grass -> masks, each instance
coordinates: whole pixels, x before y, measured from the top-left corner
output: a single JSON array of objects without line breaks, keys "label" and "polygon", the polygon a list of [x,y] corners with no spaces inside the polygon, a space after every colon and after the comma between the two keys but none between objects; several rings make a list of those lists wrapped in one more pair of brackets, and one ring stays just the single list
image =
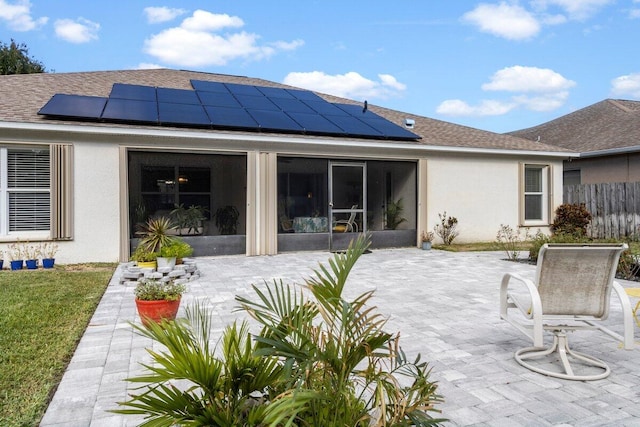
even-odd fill
[{"label": "grass", "polygon": [[0,426],[30,426],[38,424],[93,313],[108,284],[116,266],[112,264],[84,264],[80,265],[57,266],[52,270],[28,270],[12,271],[4,270],[0,272]]}]

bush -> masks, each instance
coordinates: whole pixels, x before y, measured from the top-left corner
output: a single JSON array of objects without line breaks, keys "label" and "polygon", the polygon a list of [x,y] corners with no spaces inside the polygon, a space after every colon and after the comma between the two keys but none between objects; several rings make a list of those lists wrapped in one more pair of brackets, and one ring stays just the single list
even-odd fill
[{"label": "bush", "polygon": [[524,236],[521,236],[521,228],[518,228],[517,232],[509,226],[501,224],[500,228],[496,236],[496,241],[502,250],[506,252],[507,259],[512,260],[517,260],[524,242],[529,239],[529,233],[526,229]]},{"label": "bush", "polygon": [[529,259],[533,262],[537,262],[538,254],[541,247],[546,243],[587,243],[592,240],[584,236],[580,236],[568,234],[561,234],[550,236],[545,235],[540,231],[538,231],[532,240],[529,255]]},{"label": "bush", "polygon": [[591,213],[587,210],[584,204],[565,204],[567,203],[561,205],[556,209],[554,222],[551,226],[551,229],[554,235],[561,234],[566,234],[579,237],[580,236],[586,236],[587,226],[590,224],[592,217]]},{"label": "bush", "polygon": [[448,246],[452,243],[455,238],[460,234],[456,229],[458,222],[456,217],[447,216],[446,211],[438,215],[440,219],[440,224],[437,224],[434,228],[435,233],[442,238],[444,244]]}]

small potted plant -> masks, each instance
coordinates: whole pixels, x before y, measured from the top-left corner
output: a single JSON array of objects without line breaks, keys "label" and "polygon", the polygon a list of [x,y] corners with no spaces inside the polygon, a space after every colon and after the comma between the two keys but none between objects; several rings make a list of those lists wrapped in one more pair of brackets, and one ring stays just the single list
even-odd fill
[{"label": "small potted plant", "polygon": [[37,269],[38,263],[38,259],[40,256],[41,249],[39,245],[30,244],[27,242],[23,243],[22,253],[25,259],[25,263],[28,269]]},{"label": "small potted plant", "polygon": [[182,263],[182,258],[190,256],[193,252],[193,248],[187,243],[181,240],[176,239],[169,244],[162,247],[160,251],[160,255],[157,260],[159,268],[166,260],[168,266],[172,267],[176,264]]},{"label": "small potted plant", "polygon": [[55,256],[58,250],[58,245],[53,242],[45,242],[41,248],[42,264],[44,269],[49,269],[54,267],[55,260]]},{"label": "small potted plant", "polygon": [[2,270],[4,261],[4,251],[2,250],[0,250],[0,270]]},{"label": "small potted plant", "polygon": [[13,243],[8,246],[8,253],[10,260],[10,266],[11,270],[19,270],[23,268],[24,261],[22,249],[21,245],[18,243]]},{"label": "small potted plant", "polygon": [[425,250],[429,250],[431,249],[433,240],[435,236],[433,232],[430,231],[428,232],[423,231],[421,234],[422,249]]},{"label": "small potted plant", "polygon": [[131,256],[131,260],[135,261],[137,266],[143,268],[156,268],[156,262],[158,253],[154,252],[150,252],[140,245],[136,249]]},{"label": "small potted plant", "polygon": [[139,281],[134,290],[136,306],[143,325],[147,326],[152,322],[160,323],[163,320],[174,320],[178,311],[182,295],[186,290],[185,285],[174,280],[165,281],[145,278]]}]

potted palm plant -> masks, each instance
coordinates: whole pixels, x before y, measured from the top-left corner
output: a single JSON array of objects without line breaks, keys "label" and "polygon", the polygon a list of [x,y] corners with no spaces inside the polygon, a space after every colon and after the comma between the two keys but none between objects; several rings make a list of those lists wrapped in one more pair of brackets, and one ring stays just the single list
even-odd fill
[{"label": "potted palm plant", "polygon": [[216,225],[221,235],[232,235],[237,234],[237,229],[239,217],[239,212],[235,206],[228,205],[217,209],[214,215]]},{"label": "potted palm plant", "polygon": [[185,285],[174,280],[165,281],[145,278],[139,281],[134,290],[136,307],[143,325],[148,326],[150,322],[154,322],[159,323],[163,320],[174,320],[179,308],[181,297],[186,289]]},{"label": "potted palm plant", "polygon": [[171,211],[170,218],[175,226],[176,235],[200,235],[204,232],[203,221],[206,219],[204,214],[208,210],[198,205],[192,205],[186,208],[181,204],[175,206],[175,209]]},{"label": "potted palm plant", "polygon": [[403,199],[401,198],[396,201],[389,201],[387,205],[386,212],[386,228],[390,230],[394,230],[402,223],[408,220],[402,216],[404,209],[403,203]]}]

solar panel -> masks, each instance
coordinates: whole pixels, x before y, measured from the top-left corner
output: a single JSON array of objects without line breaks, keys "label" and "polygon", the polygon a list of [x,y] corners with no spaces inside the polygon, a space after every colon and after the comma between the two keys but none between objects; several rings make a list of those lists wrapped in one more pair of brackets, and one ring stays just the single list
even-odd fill
[{"label": "solar panel", "polygon": [[182,126],[236,128],[258,131],[286,132],[370,138],[386,138],[406,140],[419,139],[419,136],[368,110],[357,104],[331,104],[311,91],[194,80],[190,80],[194,90],[166,88],[118,83],[114,84],[109,98],[56,94],[40,110],[38,114],[83,119],[106,120]]},{"label": "solar panel", "polygon": [[271,110],[280,110],[278,106],[277,106],[267,98],[261,95],[259,96],[254,96],[237,94],[235,97],[242,107],[248,109]]},{"label": "solar panel", "polygon": [[257,87],[258,90],[264,95],[270,98],[277,98],[294,99],[296,98],[285,89],[281,88],[269,87]]},{"label": "solar panel", "polygon": [[223,93],[229,93],[228,89],[226,88],[225,84],[218,82],[191,80],[191,84],[194,89],[198,91],[214,92]]},{"label": "solar panel", "polygon": [[338,116],[322,115],[327,119],[343,130],[347,134],[354,136],[366,136],[380,138],[385,136],[383,134],[365,123],[351,116]]},{"label": "solar panel", "polygon": [[388,138],[409,139],[415,139],[419,138],[417,135],[383,118],[378,116],[378,118],[366,118],[360,119],[365,123],[380,132]]},{"label": "solar panel", "polygon": [[302,102],[316,112],[323,115],[338,115],[349,116],[349,114],[343,110],[328,102],[324,101],[312,101],[306,100]]},{"label": "solar panel", "polygon": [[202,105],[207,105],[224,107],[237,108],[241,108],[241,106],[235,98],[228,92],[224,93],[218,92],[196,91]]},{"label": "solar panel", "polygon": [[136,85],[116,83],[112,87],[110,98],[114,98],[134,100],[151,101],[156,101],[156,87]]},{"label": "solar panel", "polygon": [[270,110],[247,110],[250,115],[254,118],[261,130],[262,129],[280,131],[300,132],[304,131],[303,127],[297,123],[283,112],[279,110],[278,111]]},{"label": "solar panel", "polygon": [[233,108],[210,106],[205,106],[205,109],[213,126],[243,128],[251,128],[255,129],[259,126],[254,119],[249,115],[245,109],[239,108]]},{"label": "solar panel", "polygon": [[136,121],[158,123],[158,111],[157,102],[123,99],[109,99],[107,102],[106,106],[102,115],[103,119],[119,120],[126,121]]},{"label": "solar panel", "polygon": [[234,95],[243,95],[260,96],[264,96],[255,86],[238,84],[230,83],[226,83],[225,85],[229,91]]},{"label": "solar panel", "polygon": [[315,101],[328,102],[322,98],[311,91],[294,89],[287,89],[285,90],[296,98],[300,100],[307,101]]},{"label": "solar panel", "polygon": [[107,98],[76,95],[55,94],[37,113],[41,115],[49,115],[91,119],[99,119],[107,101]]},{"label": "solar panel", "polygon": [[166,103],[158,102],[159,122],[163,124],[189,125],[210,126],[211,122],[202,105]]},{"label": "solar panel", "polygon": [[191,104],[200,105],[200,101],[195,91],[191,90],[174,89],[166,88],[157,88],[157,98],[159,103],[168,103]]},{"label": "solar panel", "polygon": [[317,114],[315,111],[301,101],[293,98],[289,99],[283,98],[269,98],[275,104],[282,110],[288,113],[293,112],[304,113]]},{"label": "solar panel", "polygon": [[288,115],[300,125],[302,126],[306,133],[334,134],[339,135],[345,133],[342,129],[337,126],[324,117],[315,113],[312,114],[296,112],[289,112]]}]

